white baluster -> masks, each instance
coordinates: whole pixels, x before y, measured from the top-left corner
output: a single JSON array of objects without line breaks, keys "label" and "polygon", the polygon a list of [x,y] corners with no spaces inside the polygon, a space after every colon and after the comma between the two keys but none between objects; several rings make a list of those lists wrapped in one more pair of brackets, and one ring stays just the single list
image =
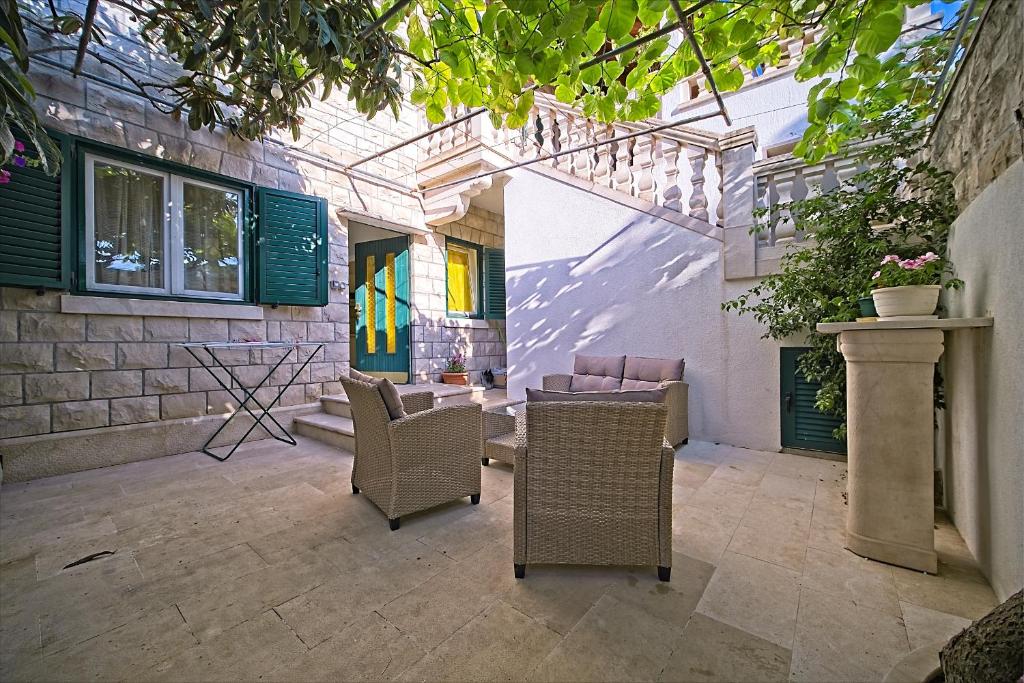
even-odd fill
[{"label": "white baluster", "polygon": [[[796,228],[788,209],[778,209],[776,213],[779,219],[775,225],[775,244],[794,242],[796,237]],[[775,177],[774,189],[776,190],[776,196],[773,206],[788,203],[792,198],[792,194],[795,178],[795,174],[789,170]]]},{"label": "white baluster", "polygon": [[[578,151],[573,155],[573,174],[581,179],[589,181],[593,178],[594,157],[595,153],[593,149]],[[594,122],[590,119],[581,117],[575,121],[573,128],[576,132],[573,148],[594,142]]]},{"label": "white baluster", "polygon": [[[602,185],[609,185],[611,174],[611,154],[610,145],[603,144],[596,147],[593,180],[595,184]],[[610,125],[597,123],[595,133],[595,142],[605,140],[611,137],[611,133],[612,129]]]},{"label": "white baluster", "polygon": [[650,202],[654,202],[656,194],[654,171],[653,147],[655,142],[652,136],[645,135],[636,138],[633,150],[632,174],[634,179],[633,194],[640,199]]},{"label": "white baluster", "polygon": [[539,108],[535,105],[531,110],[530,119],[533,122],[532,141],[534,147],[533,158],[541,158],[546,156],[545,148],[547,147],[547,131]]},{"label": "white baluster", "polygon": [[678,162],[682,149],[682,144],[678,140],[662,138],[660,144],[661,154],[663,161],[663,170],[665,177],[665,183],[661,195],[661,205],[673,211],[682,212],[682,191],[679,185],[679,173]]},{"label": "white baluster", "polygon": [[[797,168],[791,190],[791,201],[800,201],[806,199],[808,195],[808,188],[804,174],[805,168]],[[794,241],[801,242],[805,239],[805,232],[797,226],[793,220],[791,214],[791,220],[794,225]]]},{"label": "white baluster", "polygon": [[705,177],[704,175],[707,157],[707,150],[701,147],[693,147],[687,146],[687,156],[691,167],[692,173],[690,180],[692,191],[689,202],[689,215],[705,222],[709,219],[707,198],[704,191]]},{"label": "white baluster", "polygon": [[780,216],[778,207],[780,194],[779,196],[775,174],[771,174],[766,177],[768,189],[767,200],[769,209],[768,220],[767,240],[768,246],[774,246],[777,242],[776,231],[780,220]]},{"label": "white baluster", "polygon": [[[612,177],[612,188],[623,193],[629,194],[631,189],[630,148],[631,139],[619,141],[615,148],[615,168]],[[615,136],[625,132],[620,129],[615,131]]]},{"label": "white baluster", "polygon": [[715,155],[715,166],[718,177],[718,194],[716,208],[716,224],[719,228],[724,226],[724,179],[723,156],[720,152]]},{"label": "white baluster", "polygon": [[[761,176],[755,178],[755,210],[759,210],[767,208],[768,204],[768,193],[770,181],[770,176]],[[761,229],[757,233],[757,241],[759,246],[770,246],[773,240],[771,218],[767,215],[756,218],[758,224]]]}]

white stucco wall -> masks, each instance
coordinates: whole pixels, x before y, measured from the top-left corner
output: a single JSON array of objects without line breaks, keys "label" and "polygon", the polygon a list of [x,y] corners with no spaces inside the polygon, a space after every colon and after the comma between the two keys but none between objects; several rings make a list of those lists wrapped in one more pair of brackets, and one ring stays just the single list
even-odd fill
[{"label": "white stucco wall", "polygon": [[686,358],[685,379],[690,385],[690,435],[695,438],[775,451],[780,447],[778,343],[760,339],[762,331],[753,319],[721,311],[720,303],[745,291],[754,281],[724,282],[718,241],[594,195],[551,178],[522,169],[505,186],[506,255],[508,355],[511,394],[522,398],[526,386],[539,387],[544,374],[570,371],[574,353]]},{"label": "white stucco wall", "polygon": [[1019,160],[978,195],[954,223],[949,253],[965,288],[946,297],[950,317],[992,316],[995,321],[992,330],[958,332],[948,335],[945,363],[948,404],[946,431],[946,496],[948,509],[956,525],[991,582],[1001,601],[1024,586],[1024,351],[1024,219],[1024,161]]}]

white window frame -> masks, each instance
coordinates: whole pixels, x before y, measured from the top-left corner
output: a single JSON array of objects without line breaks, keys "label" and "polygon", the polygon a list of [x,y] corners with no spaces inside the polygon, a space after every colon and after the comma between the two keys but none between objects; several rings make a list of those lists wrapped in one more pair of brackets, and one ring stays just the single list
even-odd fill
[{"label": "white window frame", "polygon": [[[240,190],[183,176],[171,175],[172,222],[176,228],[175,236],[176,244],[171,261],[172,271],[171,287],[173,295],[201,298],[240,300],[244,297],[244,252],[243,247],[244,227],[243,223],[244,205],[244,193]],[[184,184],[210,189],[237,195],[239,209],[236,215],[238,264],[237,273],[237,293],[215,292],[185,289],[184,255]]]},{"label": "white window frame", "polygon": [[146,175],[161,178],[163,182],[162,191],[164,201],[169,203],[170,193],[169,174],[140,166],[111,159],[90,155],[85,157],[85,185],[86,271],[86,286],[88,290],[118,292],[157,294],[170,294],[170,288],[167,267],[171,243],[170,232],[169,211],[165,210],[163,214],[163,254],[161,260],[164,287],[160,288],[102,283],[96,282],[95,272],[96,264],[95,188],[95,164],[114,165]]},{"label": "white window frame", "polygon": [[[234,301],[245,300],[244,277],[246,262],[244,247],[244,190],[225,186],[97,155],[87,154],[85,158],[85,201],[86,289],[90,291],[101,291],[150,294],[188,298],[219,299]],[[121,167],[146,175],[162,178],[166,209],[163,215],[164,253],[162,263],[164,288],[97,283],[95,276],[95,166],[96,162]],[[236,219],[238,226],[238,239],[237,250],[239,262],[237,276],[237,293],[215,292],[186,289],[184,267],[184,183],[237,195],[239,209]]]}]

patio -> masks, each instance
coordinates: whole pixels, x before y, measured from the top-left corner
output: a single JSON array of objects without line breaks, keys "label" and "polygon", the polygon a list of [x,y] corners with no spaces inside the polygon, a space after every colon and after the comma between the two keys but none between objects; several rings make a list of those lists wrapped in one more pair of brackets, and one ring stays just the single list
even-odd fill
[{"label": "patio", "polygon": [[[352,454],[300,436],[298,447],[286,448],[271,440],[246,444],[225,464],[191,453],[4,486],[0,492],[2,517],[0,675],[4,680],[690,680],[877,680],[913,649],[947,638],[996,605],[996,599],[953,526],[942,520],[936,530],[940,575],[927,575],[862,559],[843,550],[845,467],[842,463],[692,441],[677,452],[674,493],[674,570],[671,583],[659,583],[653,569],[534,567],[522,582],[512,575],[512,468],[496,464],[483,469],[482,503],[472,507],[466,499],[408,519],[392,534],[379,510],[349,489]],[[75,567],[64,566],[101,551],[114,551]]]}]

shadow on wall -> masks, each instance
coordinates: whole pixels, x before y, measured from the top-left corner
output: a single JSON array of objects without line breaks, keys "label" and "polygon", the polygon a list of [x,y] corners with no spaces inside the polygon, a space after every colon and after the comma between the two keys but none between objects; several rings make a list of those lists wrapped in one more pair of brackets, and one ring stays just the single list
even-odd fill
[{"label": "shadow on wall", "polygon": [[719,371],[726,323],[720,310],[722,295],[719,243],[647,215],[638,215],[585,256],[527,264],[507,271],[510,377],[514,378],[514,393],[521,393],[526,386],[539,386],[543,374],[571,371],[572,355],[580,353],[686,358],[685,380],[691,385],[691,424],[702,422],[703,397],[710,393],[709,384]]}]

